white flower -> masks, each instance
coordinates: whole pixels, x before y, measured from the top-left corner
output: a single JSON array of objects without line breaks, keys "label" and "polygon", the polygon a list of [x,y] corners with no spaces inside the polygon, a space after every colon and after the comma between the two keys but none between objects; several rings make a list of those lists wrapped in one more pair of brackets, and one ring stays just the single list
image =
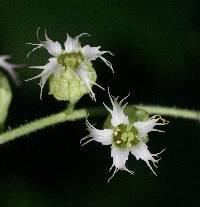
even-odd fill
[{"label": "white flower", "polygon": [[20,82],[15,71],[13,70],[16,68],[20,68],[25,66],[21,64],[18,65],[16,64],[12,64],[6,61],[12,57],[8,55],[1,55],[0,58],[0,67],[4,69],[5,71],[9,73],[9,74],[13,80],[18,85]]},{"label": "white flower", "polygon": [[[37,78],[41,78],[40,82],[41,92],[48,78],[46,74],[55,74],[57,70],[60,70],[61,65],[66,70],[71,69],[83,83],[87,89],[90,96],[93,100],[96,100],[94,92],[92,90],[92,86],[95,85],[99,86],[103,91],[104,89],[93,81],[89,79],[88,73],[86,69],[91,62],[91,61],[95,60],[99,57],[113,72],[113,68],[110,62],[103,57],[104,54],[108,53],[112,55],[112,53],[108,51],[100,51],[100,47],[92,47],[88,45],[82,47],[79,40],[81,36],[89,34],[83,33],[79,35],[74,38],[70,37],[67,33],[67,38],[64,44],[64,50],[61,45],[58,41],[52,41],[47,35],[45,30],[45,41],[40,40],[38,35],[39,31],[39,27],[37,31],[37,36],[39,43],[34,44],[32,43],[26,43],[28,44],[36,46],[28,53],[27,57],[34,51],[40,48],[45,48],[55,59],[54,63],[55,68],[53,69],[51,64],[51,73],[49,73],[49,65],[41,66],[35,66],[30,68],[38,68],[43,69],[42,73],[32,78],[33,79]],[[44,70],[48,70],[47,72]]]},{"label": "white flower", "polygon": [[113,159],[113,163],[110,169],[111,171],[114,167],[113,175],[109,178],[108,182],[113,178],[117,171],[124,170],[132,174],[134,173],[126,167],[126,163],[130,152],[138,160],[140,159],[146,162],[151,171],[156,175],[156,174],[151,165],[150,162],[152,162],[154,167],[157,167],[158,160],[157,156],[165,150],[155,154],[151,154],[146,143],[145,142],[144,138],[149,132],[154,131],[161,131],[153,128],[158,125],[164,125],[168,123],[167,121],[163,119],[159,116],[152,116],[149,120],[145,121],[138,121],[134,123],[130,122],[127,115],[123,111],[126,104],[122,107],[122,102],[126,97],[119,102],[118,103],[117,98],[112,97],[108,91],[109,95],[112,105],[112,109],[109,108],[104,104],[107,109],[111,115],[111,125],[110,129],[105,129],[101,130],[97,129],[91,124],[86,119],[86,123],[89,134],[81,140],[81,144],[84,145],[92,141],[96,141],[101,143],[103,145],[111,145],[111,156]]}]

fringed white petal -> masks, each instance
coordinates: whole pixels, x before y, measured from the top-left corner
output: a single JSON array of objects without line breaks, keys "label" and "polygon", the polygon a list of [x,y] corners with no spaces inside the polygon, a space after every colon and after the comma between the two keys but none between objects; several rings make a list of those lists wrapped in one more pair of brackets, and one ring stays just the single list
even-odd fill
[{"label": "fringed white petal", "polygon": [[120,148],[113,145],[111,149],[111,157],[113,158],[113,162],[114,166],[115,167],[119,169],[121,169],[125,168],[126,161],[128,160],[129,150],[130,149],[124,148]]},{"label": "fringed white petal", "polygon": [[96,101],[95,93],[94,93],[92,89],[92,85],[96,85],[97,86],[103,90],[106,90],[103,87],[89,79],[89,73],[85,68],[85,67],[84,63],[81,63],[77,69],[75,71],[76,75],[83,81],[88,90],[88,92],[90,96],[92,99],[92,100]]},{"label": "fringed white petal", "polygon": [[8,55],[3,55],[1,56],[0,57],[0,67],[1,67],[7,72],[8,72],[11,77],[16,84],[19,85],[20,81],[18,78],[17,73],[13,70],[16,68],[20,68],[25,66],[22,64],[12,64],[6,61],[12,57]]},{"label": "fringed white petal", "polygon": [[79,35],[74,38],[70,37],[67,33],[67,38],[64,44],[65,48],[65,52],[70,53],[74,53],[72,52],[77,53],[80,51],[81,46],[79,40],[80,37],[84,35],[88,35],[87,33],[83,33]]},{"label": "fringed white petal", "polygon": [[133,171],[128,170],[126,166],[124,165],[126,165],[126,161],[128,160],[129,153],[129,149],[125,148],[119,148],[113,145],[112,144],[111,151],[111,156],[113,159],[113,163],[110,169],[110,171],[114,168],[113,174],[112,175],[108,180],[109,183],[110,181],[119,170],[123,170],[128,172],[132,174],[134,174]]},{"label": "fringed white petal", "polygon": [[100,58],[113,72],[114,74],[114,71],[111,63],[103,57],[102,56],[103,54],[108,53],[112,55],[114,55],[109,51],[100,51],[101,46],[100,48],[100,46],[96,47],[92,47],[88,45],[87,45],[82,48],[81,49],[81,53],[83,54],[84,58],[85,58],[90,61],[95,60],[98,58]]},{"label": "fringed white petal", "polygon": [[55,41],[55,42],[50,39],[49,38],[47,35],[46,31],[45,30],[45,35],[46,41],[42,41],[43,46],[47,49],[49,53],[55,57],[58,57],[62,52],[62,48],[59,42],[57,41]]},{"label": "fringed white petal", "polygon": [[127,103],[123,106],[122,105],[123,102],[128,96],[124,98],[119,102],[116,100],[118,100],[118,96],[117,98],[111,96],[109,91],[109,87],[108,90],[108,92],[111,103],[113,108],[112,110],[107,106],[104,104],[104,105],[109,112],[110,112],[112,117],[111,122],[111,124],[115,127],[116,127],[121,124],[126,124],[128,125],[129,123],[128,116],[125,115],[123,111],[123,110]]},{"label": "fringed white petal", "polygon": [[41,88],[40,97],[41,100],[42,98],[42,94],[43,88],[49,76],[52,74],[58,75],[59,74],[64,70],[63,66],[59,65],[57,62],[56,58],[50,58],[48,63],[46,65],[42,66],[33,66],[29,68],[34,68],[44,70],[41,73],[25,81],[33,80],[34,79],[41,78],[39,84]]},{"label": "fringed white petal", "polygon": [[55,41],[55,42],[50,39],[47,35],[46,30],[45,31],[45,39],[46,39],[45,41],[41,41],[38,36],[39,30],[39,29],[38,27],[37,33],[37,37],[39,41],[39,43],[38,44],[28,43],[26,43],[32,45],[37,46],[31,50],[27,55],[27,57],[33,52],[38,49],[42,47],[44,47],[49,53],[55,57],[58,57],[62,52],[62,48],[59,42],[57,41]]},{"label": "fringed white petal", "polygon": [[96,141],[102,143],[102,145],[108,145],[112,144],[112,141],[113,131],[109,129],[105,129],[101,130],[97,129],[91,124],[90,124],[88,120],[86,118],[86,123],[87,129],[89,132],[89,133],[86,137],[82,138],[80,142],[82,145],[82,146],[92,141]]},{"label": "fringed white petal", "polygon": [[160,125],[165,125],[169,123],[169,122],[162,118],[161,116],[155,115],[156,116],[152,116],[149,120],[145,121],[140,121],[136,122],[133,124],[138,130],[140,137],[142,138],[148,133],[152,131],[154,131],[163,132],[163,131],[156,129],[154,129],[155,126]]},{"label": "fringed white petal", "polygon": [[101,57],[101,51],[99,51],[100,47],[101,46],[96,47],[92,47],[88,45],[84,46],[82,49],[81,47],[81,51],[84,57],[88,59],[90,61],[97,59],[100,55]]},{"label": "fringed white petal", "polygon": [[156,162],[157,164],[160,159],[156,159],[153,157],[156,157],[165,150],[165,149],[160,152],[156,154],[151,154],[149,150],[148,151],[148,147],[145,143],[141,142],[140,142],[132,148],[131,152],[135,157],[138,161],[140,159],[144,160],[152,172],[156,175],[156,174],[151,165],[150,164],[150,160],[153,164],[155,168],[156,167],[157,168]]}]

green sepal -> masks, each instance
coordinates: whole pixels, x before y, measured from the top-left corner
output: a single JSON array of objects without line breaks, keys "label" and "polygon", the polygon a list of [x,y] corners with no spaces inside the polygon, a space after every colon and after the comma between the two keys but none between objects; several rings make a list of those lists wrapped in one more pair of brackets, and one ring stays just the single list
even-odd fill
[{"label": "green sepal", "polygon": [[137,107],[125,107],[124,112],[128,117],[129,118],[129,122],[132,123],[139,121],[147,121],[149,118],[149,113],[146,111]]},{"label": "green sepal", "polygon": [[0,72],[0,132],[2,132],[4,128],[4,124],[7,117],[8,111],[12,98],[12,92],[10,87],[9,82],[5,75],[4,74]]}]

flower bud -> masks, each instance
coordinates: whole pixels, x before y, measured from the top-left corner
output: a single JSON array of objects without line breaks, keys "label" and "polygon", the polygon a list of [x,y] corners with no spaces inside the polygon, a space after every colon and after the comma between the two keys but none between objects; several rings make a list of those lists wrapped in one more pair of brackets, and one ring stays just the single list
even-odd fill
[{"label": "flower bud", "polygon": [[0,72],[0,131],[2,131],[4,127],[4,123],[6,119],[8,113],[8,109],[12,98],[12,92],[8,81],[4,74]]}]

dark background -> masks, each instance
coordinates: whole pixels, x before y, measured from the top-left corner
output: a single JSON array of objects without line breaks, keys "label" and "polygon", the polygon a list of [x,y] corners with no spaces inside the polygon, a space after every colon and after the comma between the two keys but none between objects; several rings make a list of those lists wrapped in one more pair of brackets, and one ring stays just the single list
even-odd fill
[{"label": "dark background", "polygon": [[[82,43],[94,46],[102,45],[103,49],[112,51],[116,56],[107,58],[112,62],[115,71],[115,75],[100,61],[95,61],[94,66],[98,74],[98,83],[105,87],[110,86],[113,95],[123,97],[130,92],[129,102],[174,106],[199,110],[199,101],[200,61],[200,34],[199,1],[191,0],[155,1],[135,0],[118,0],[84,1],[78,0],[74,1],[64,0],[59,1],[41,0],[0,0],[0,54],[12,54],[12,62],[19,63],[25,63],[29,66],[45,64],[49,56],[44,49],[36,52],[26,59],[26,55],[32,47],[24,44],[28,42],[36,42],[36,29],[41,26],[41,38],[46,27],[49,37],[64,43],[67,31],[72,37],[86,31],[93,36],[86,38],[82,38]],[[128,163],[129,168],[135,171],[134,177],[125,172],[118,172],[111,183],[107,185],[107,180],[110,175],[108,170],[112,163],[109,147],[103,147],[95,142],[81,149],[78,141],[86,134],[84,121],[69,122],[45,129],[38,132],[1,146],[0,151],[0,207],[73,207],[77,206],[92,207],[113,207],[130,206],[145,207],[149,206],[160,207],[167,207],[200,206],[199,193],[199,163],[200,127],[198,122],[180,119],[168,118],[171,123],[165,127],[166,134],[152,133],[150,137],[149,147],[152,152],[157,152],[164,148],[168,148],[163,154],[155,177],[144,163],[131,158]],[[7,128],[13,128],[34,119],[62,110],[66,104],[59,103],[47,94],[47,86],[44,93],[42,102],[39,98],[39,88],[38,81],[25,82],[18,88],[13,84],[14,95],[7,123]],[[34,76],[38,71],[31,69],[25,68],[19,70],[20,78],[23,80]],[[97,105],[101,105],[103,100],[108,103],[108,95],[97,88],[93,88],[97,94]],[[83,96],[77,107],[92,106],[94,105],[88,96]],[[100,128],[104,118],[89,119]]]}]

